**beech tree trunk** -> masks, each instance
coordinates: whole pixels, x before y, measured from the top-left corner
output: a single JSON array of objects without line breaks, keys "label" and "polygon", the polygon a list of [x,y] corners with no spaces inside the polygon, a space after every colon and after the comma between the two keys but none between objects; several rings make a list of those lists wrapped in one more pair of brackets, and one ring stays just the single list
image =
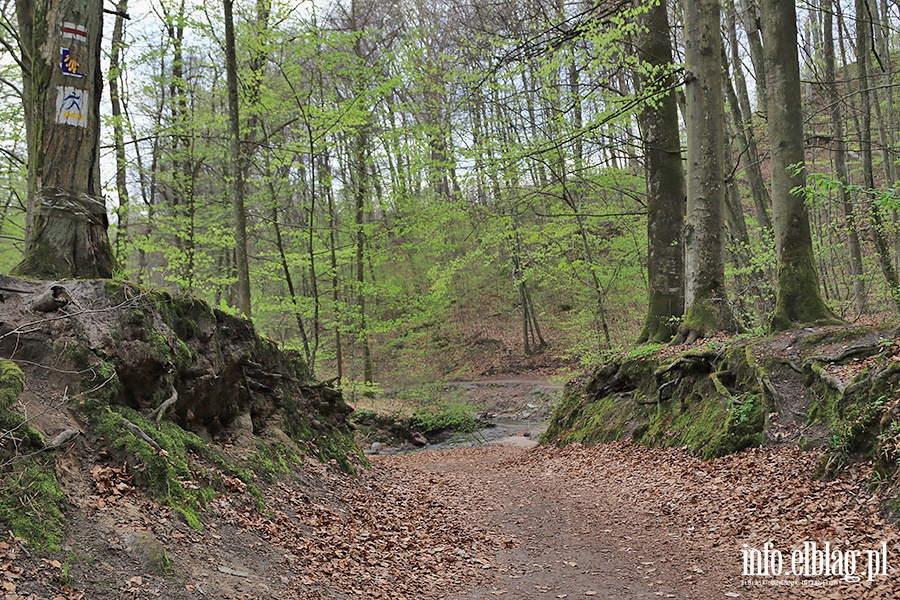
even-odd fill
[{"label": "beech tree trunk", "polygon": [[725,207],[724,164],[724,111],[722,57],[723,46],[720,31],[720,10],[718,0],[685,0],[685,55],[688,71],[685,81],[687,140],[687,222],[684,236],[686,253],[685,260],[686,285],[685,290],[686,314],[675,341],[691,343],[697,338],[715,331],[732,331],[738,328],[726,299],[724,259],[724,213]]},{"label": "beech tree trunk", "polygon": [[102,23],[102,2],[98,0],[18,0],[16,4],[23,69],[23,85],[28,141],[28,225],[26,250],[23,260],[15,269],[15,274],[46,278],[107,278],[113,276],[114,258],[107,232],[108,223],[99,170],[100,100],[103,85],[100,61],[100,46]]},{"label": "beech tree trunk", "polygon": [[659,92],[654,106],[646,106],[639,115],[643,143],[648,195],[648,308],[644,326],[639,336],[639,342],[668,342],[677,333],[678,321],[684,312],[684,250],[682,236],[686,196],[674,79],[673,62],[666,2],[662,1],[650,9],[645,17],[644,28],[638,39],[638,49],[642,58],[655,70],[660,69],[669,73],[658,81],[641,83],[644,92]]},{"label": "beech tree trunk", "polygon": [[765,69],[767,81],[769,135],[771,150],[771,183],[777,262],[776,303],[770,326],[775,330],[787,329],[798,324],[836,320],[825,304],[820,292],[814,259],[809,217],[802,194],[792,191],[806,184],[803,140],[800,79],[795,4],[781,0],[762,0],[761,9],[764,44]]}]

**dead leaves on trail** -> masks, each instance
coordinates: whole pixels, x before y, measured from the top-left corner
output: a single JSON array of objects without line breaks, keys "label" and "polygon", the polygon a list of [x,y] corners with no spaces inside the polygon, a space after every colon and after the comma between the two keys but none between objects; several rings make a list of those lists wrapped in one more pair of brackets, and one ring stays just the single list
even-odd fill
[{"label": "dead leaves on trail", "polygon": [[[871,491],[873,468],[867,464],[855,465],[847,474],[826,482],[811,479],[823,457],[822,452],[802,452],[796,449],[756,449],[706,462],[675,449],[652,449],[624,442],[586,448],[574,445],[564,449],[545,449],[527,454],[514,461],[538,471],[563,472],[582,493],[601,486],[618,489],[622,499],[653,520],[671,523],[683,533],[695,548],[707,548],[727,556],[736,578],[742,578],[742,545],[762,549],[767,542],[790,559],[792,551],[802,549],[804,542],[816,542],[821,549],[827,541],[833,549],[862,551],[864,564],[866,551],[887,546],[891,573],[871,581],[856,583],[831,581],[828,587],[803,587],[802,578],[783,577],[778,586],[770,584],[775,578],[763,578],[759,590],[737,589],[738,597],[828,598],[832,597],[881,599],[900,597],[900,531],[881,516],[880,498]],[[866,565],[861,563],[858,570],[865,575]]]},{"label": "dead leaves on trail", "polygon": [[225,496],[211,502],[210,510],[221,519],[255,531],[262,539],[283,551],[284,575],[299,598],[350,596],[375,599],[432,598],[443,597],[448,591],[474,585],[483,580],[492,557],[506,542],[505,538],[488,532],[465,521],[464,516],[449,508],[441,498],[455,492],[434,479],[423,486],[418,474],[400,470],[368,472],[359,479],[330,471],[318,474],[331,492],[326,496],[316,492],[307,493],[299,486],[280,483],[267,491],[267,517],[247,508],[233,508]]},{"label": "dead leaves on trail", "polygon": [[[11,537],[8,541],[0,542],[0,598],[7,600],[32,600],[38,598],[33,594],[22,590],[23,583],[33,579],[34,573],[29,572],[17,563],[30,554],[26,549],[27,544],[20,537]],[[38,569],[43,575],[60,580],[64,578],[65,567],[60,561],[40,558]],[[75,590],[63,583],[56,586],[56,593],[48,598],[52,600],[84,600],[85,596],[83,592]]]},{"label": "dead leaves on trail", "polygon": [[[563,448],[539,448],[524,454],[501,448],[444,451],[381,459],[377,462],[390,468],[418,468],[423,479],[436,471],[451,472],[454,482],[472,481],[469,492],[456,495],[451,501],[474,522],[488,514],[506,514],[520,533],[520,542],[545,531],[524,520],[553,510],[579,517],[584,554],[576,564],[587,564],[589,555],[601,556],[616,572],[647,571],[646,564],[654,563],[654,580],[671,588],[657,593],[705,599],[730,598],[838,598],[873,599],[900,598],[900,531],[881,516],[882,499],[873,491],[873,465],[857,463],[841,476],[829,481],[812,479],[823,458],[822,451],[802,452],[796,449],[757,449],[705,462],[679,449],[648,448],[623,441],[586,448],[576,444]],[[793,551],[802,550],[805,542],[834,550],[862,552],[857,571],[864,580],[855,584],[837,576],[744,577],[743,548],[763,548],[767,544],[783,553],[789,571]],[[884,543],[888,557],[889,572],[866,582],[867,551],[879,549]],[[520,504],[516,510],[514,495],[489,492],[493,485],[555,499],[557,506]],[[531,542],[568,562],[567,546],[557,547],[556,536]],[[507,586],[515,582],[502,570],[496,573]],[[535,583],[542,583],[539,569],[532,569]],[[509,566],[519,576],[517,565]],[[583,584],[597,583],[589,578]]]},{"label": "dead leaves on trail", "polygon": [[98,502],[101,507],[111,498],[118,497],[133,491],[133,475],[129,474],[127,468],[127,464],[123,464],[121,468],[96,464],[91,471],[92,478],[95,484],[99,497]]}]

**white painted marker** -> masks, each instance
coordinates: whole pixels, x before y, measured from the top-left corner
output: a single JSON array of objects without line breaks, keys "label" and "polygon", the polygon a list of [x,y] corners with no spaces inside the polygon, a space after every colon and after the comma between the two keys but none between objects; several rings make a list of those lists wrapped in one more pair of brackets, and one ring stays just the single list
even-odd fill
[{"label": "white painted marker", "polygon": [[87,30],[85,26],[76,24],[71,22],[64,22],[61,30],[63,38],[70,38],[82,42],[87,42]]},{"label": "white painted marker", "polygon": [[58,86],[56,122],[60,124],[65,124],[83,127],[87,126],[88,95],[87,91],[68,86]]}]

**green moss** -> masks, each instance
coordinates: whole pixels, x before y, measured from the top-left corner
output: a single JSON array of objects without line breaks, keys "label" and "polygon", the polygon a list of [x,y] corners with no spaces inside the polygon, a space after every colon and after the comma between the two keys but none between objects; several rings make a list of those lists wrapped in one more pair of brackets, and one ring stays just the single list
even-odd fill
[{"label": "green moss", "polygon": [[122,279],[108,279],[105,283],[105,293],[113,304],[117,304],[139,295],[142,291],[140,287],[132,283]]},{"label": "green moss", "polygon": [[334,461],[347,473],[356,473],[354,459],[361,464],[366,464],[365,459],[348,424],[339,421],[334,423],[325,420],[317,431],[312,427],[306,410],[297,404],[297,399],[291,393],[284,393],[281,415],[284,431],[308,454],[324,462]]},{"label": "green moss", "polygon": [[24,390],[25,378],[21,370],[11,361],[0,360],[0,466],[0,514],[0,520],[11,530],[37,547],[55,549],[61,539],[63,515],[60,508],[65,498],[56,478],[52,458],[28,453],[43,446],[43,440],[40,434],[27,423],[26,418],[14,409],[14,404]]},{"label": "green moss", "polygon": [[5,466],[0,474],[0,520],[16,535],[20,536],[36,547],[43,549],[57,550],[62,537],[62,525],[64,517],[60,508],[65,500],[65,496],[60,487],[55,475],[52,457],[17,458]]},{"label": "green moss", "polygon": [[696,331],[701,337],[712,331],[720,330],[718,314],[708,302],[698,301],[694,301],[691,305],[685,315],[681,326],[681,330],[686,331]]},{"label": "green moss", "polygon": [[[685,447],[705,458],[712,458],[761,444],[770,403],[758,387],[759,367],[748,346],[741,342],[713,353],[703,349],[692,349],[679,356],[666,358],[662,364],[655,357],[656,352],[639,349],[623,356],[619,362],[601,369],[581,389],[569,388],[559,404],[541,442],[563,444],[574,442],[590,444],[610,441],[631,435],[635,441],[646,444]],[[718,366],[718,371],[708,373],[710,363]],[[611,385],[619,392],[604,395]],[[670,372],[675,364],[678,374],[675,379]],[[660,398],[661,385],[666,385],[667,392]],[[702,360],[680,362],[691,357]]]},{"label": "green moss", "polygon": [[182,370],[188,369],[194,363],[194,355],[185,342],[179,338],[175,340],[174,363],[177,369]]},{"label": "green moss", "polygon": [[[113,410],[109,407],[97,407],[90,415],[92,424],[96,432],[106,438],[108,444],[121,460],[128,462],[138,483],[147,486],[156,499],[167,504],[184,516],[190,527],[202,529],[200,513],[224,486],[221,476],[199,464],[191,455],[204,458],[217,466],[230,476],[235,476],[252,486],[252,476],[248,470],[234,467],[193,433],[185,431],[170,421],[162,421],[158,429],[136,411],[123,407]],[[121,426],[123,417],[138,426],[166,451],[166,455],[159,453],[148,443]]]},{"label": "green moss", "polygon": [[146,334],[146,340],[150,346],[150,352],[152,357],[160,363],[169,363],[173,353],[165,336],[157,330],[149,330]]},{"label": "green moss", "polygon": [[24,390],[25,378],[22,372],[15,363],[7,360],[0,360],[0,410],[9,409],[18,398]]},{"label": "green moss", "polygon": [[658,351],[669,346],[665,343],[647,343],[636,346],[621,356],[622,360],[627,360],[655,355]]},{"label": "green moss", "polygon": [[152,297],[155,306],[165,322],[179,338],[188,341],[200,337],[204,326],[211,328],[215,326],[216,318],[212,307],[203,300],[187,294],[173,296],[165,292],[155,292]]},{"label": "green moss", "polygon": [[43,447],[43,439],[39,432],[30,426],[24,416],[14,409],[14,404],[24,390],[25,376],[15,363],[5,360],[0,360],[0,464],[13,455],[8,451],[4,451],[3,441],[12,438],[16,439],[20,450],[24,450]]},{"label": "green moss", "polygon": [[[141,562],[142,568],[146,571],[158,575],[167,575],[174,572],[174,566],[168,556],[162,543],[151,533],[145,532],[137,535],[132,543],[132,550]],[[185,515],[186,518],[190,524],[189,516]],[[192,525],[195,529],[199,528]]]},{"label": "green moss", "polygon": [[294,472],[292,467],[302,467],[302,462],[298,456],[291,451],[282,443],[270,443],[260,440],[257,444],[256,451],[249,456],[247,462],[256,474],[265,479],[272,480],[287,476]]},{"label": "green moss", "polygon": [[812,257],[811,249],[803,248],[796,251],[783,250],[781,255],[787,259],[780,261],[777,276],[778,280],[775,307],[771,317],[770,327],[772,331],[783,331],[802,325],[830,325],[842,323],[826,305],[820,293],[818,279]]}]

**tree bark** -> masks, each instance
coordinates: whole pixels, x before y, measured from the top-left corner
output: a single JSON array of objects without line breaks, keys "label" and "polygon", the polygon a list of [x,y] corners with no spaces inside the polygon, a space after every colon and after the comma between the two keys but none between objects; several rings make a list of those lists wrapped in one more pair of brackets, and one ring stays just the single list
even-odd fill
[{"label": "tree bark", "polygon": [[118,198],[116,243],[115,244],[116,255],[123,264],[127,259],[123,255],[127,248],[129,211],[129,197],[127,185],[126,159],[124,136],[124,118],[121,93],[119,86],[121,75],[120,53],[123,46],[124,26],[125,15],[127,11],[128,0],[120,0],[116,5],[116,13],[111,43],[110,60],[110,66],[108,75],[111,107],[113,119],[113,131],[116,166],[115,184]]},{"label": "tree bark", "polygon": [[847,187],[850,182],[846,161],[847,151],[841,108],[835,73],[835,56],[832,5],[835,0],[824,0],[823,5],[824,22],[823,27],[824,81],[830,104],[830,116],[832,129],[835,175],[839,183],[839,203],[844,217],[854,295],[854,303],[858,316],[868,312],[861,247],[853,204]]},{"label": "tree bark", "polygon": [[233,0],[224,0],[225,34],[225,51],[230,141],[229,139],[229,163],[231,180],[230,184],[234,219],[234,236],[236,247],[235,256],[237,275],[239,306],[241,312],[246,318],[251,318],[251,301],[248,259],[248,244],[246,228],[246,213],[244,203],[244,195],[243,176],[241,167],[240,128],[240,120],[238,100],[238,89],[233,10]]},{"label": "tree bark", "polygon": [[765,241],[767,234],[773,230],[769,214],[770,197],[763,178],[761,167],[761,160],[752,123],[752,113],[747,86],[739,53],[734,4],[733,0],[727,0],[725,5],[732,73],[732,77],[725,82],[725,89],[734,120],[737,139],[751,191],[757,215],[757,221],[760,231],[760,237]]},{"label": "tree bark", "polygon": [[697,338],[716,331],[733,331],[738,328],[726,299],[724,260],[724,221],[725,199],[723,162],[724,156],[724,110],[722,65],[721,58],[723,49],[720,31],[720,13],[718,0],[685,0],[685,55],[688,71],[685,81],[687,141],[687,222],[685,233],[685,297],[686,313],[675,341],[691,343]]},{"label": "tree bark", "polygon": [[648,256],[648,307],[645,321],[638,342],[668,342],[677,333],[678,323],[684,312],[684,250],[682,234],[686,200],[684,171],[682,160],[676,98],[674,90],[675,80],[666,2],[658,2],[644,17],[644,28],[637,41],[639,52],[654,72],[668,72],[658,81],[641,83],[644,93],[650,92],[657,93],[654,106],[646,105],[638,115],[644,148],[644,157],[648,196],[647,210]]},{"label": "tree bark", "polygon": [[879,264],[888,287],[889,293],[895,307],[900,307],[900,283],[893,265],[881,211],[874,197],[875,185],[872,158],[871,121],[871,108],[870,93],[868,88],[869,74],[868,64],[871,59],[871,20],[869,16],[868,0],[856,0],[857,76],[860,88],[860,115],[859,132],[861,151],[862,168],[874,241]]},{"label": "tree bark", "polygon": [[770,323],[773,330],[783,330],[802,323],[831,322],[836,320],[821,296],[815,264],[808,215],[802,194],[794,191],[806,185],[803,140],[799,62],[796,23],[796,9],[794,3],[780,0],[761,0],[762,22],[765,42],[764,53],[767,81],[769,136],[771,151],[771,182],[777,262],[776,304]]},{"label": "tree bark", "polygon": [[23,260],[15,269],[16,274],[47,278],[111,278],[114,268],[114,258],[107,231],[108,223],[99,170],[100,102],[103,83],[100,65],[100,46],[102,23],[102,3],[98,0],[50,0],[43,2],[19,0],[16,7],[20,27],[29,158],[28,179],[30,215],[27,247]]},{"label": "tree bark", "polygon": [[740,0],[742,11],[742,19],[746,35],[757,88],[757,98],[758,110],[766,115],[767,110],[767,100],[768,96],[767,87],[766,68],[764,58],[763,44],[760,33],[760,16],[757,11],[755,0]]}]

